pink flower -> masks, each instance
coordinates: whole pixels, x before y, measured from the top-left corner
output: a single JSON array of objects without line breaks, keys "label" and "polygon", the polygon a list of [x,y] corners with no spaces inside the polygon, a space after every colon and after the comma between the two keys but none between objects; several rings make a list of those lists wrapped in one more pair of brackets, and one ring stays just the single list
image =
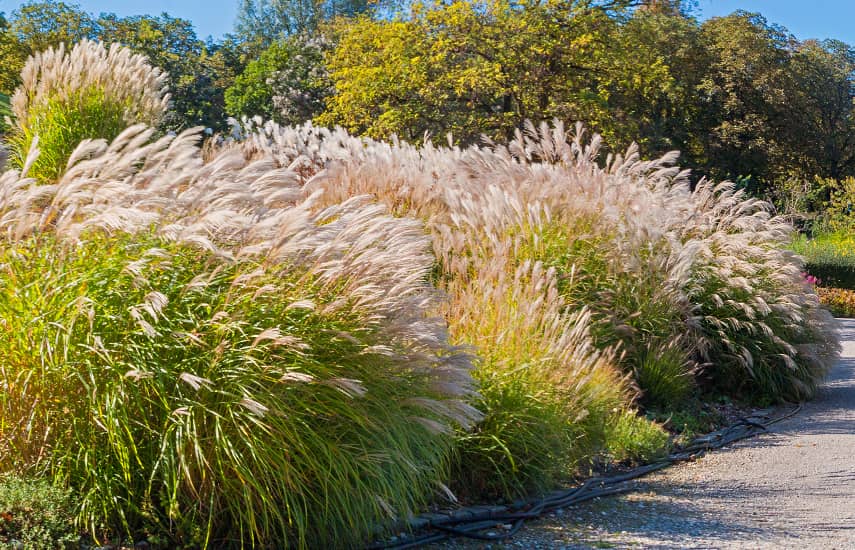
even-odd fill
[{"label": "pink flower", "polygon": [[818,278],[805,272],[801,274],[805,281],[807,283],[813,286],[818,286],[821,282],[822,281]]}]

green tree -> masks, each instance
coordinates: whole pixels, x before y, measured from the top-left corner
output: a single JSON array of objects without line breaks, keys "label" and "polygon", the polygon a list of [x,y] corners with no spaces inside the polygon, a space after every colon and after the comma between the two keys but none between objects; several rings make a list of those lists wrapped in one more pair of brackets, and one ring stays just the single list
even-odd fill
[{"label": "green tree", "polygon": [[814,175],[836,180],[855,175],[855,49],[838,40],[809,40],[799,44],[792,56],[789,68],[789,84],[787,95],[791,107],[788,117],[787,136],[793,156],[790,163],[802,168],[801,175],[807,179]]},{"label": "green tree", "polygon": [[636,78],[636,74],[647,74],[646,85],[614,85],[609,93],[609,110],[616,119],[623,132],[619,141],[623,145],[630,141],[637,141],[647,155],[657,155],[673,150],[679,150],[688,163],[694,166],[705,166],[706,153],[701,136],[709,130],[705,126],[703,101],[699,100],[698,88],[704,78],[710,62],[697,21],[678,12],[650,10],[637,10],[622,27],[612,47],[615,63],[620,66],[625,79]]},{"label": "green tree", "polygon": [[237,77],[234,84],[225,92],[226,110],[230,115],[251,117],[256,115],[285,124],[296,124],[309,120],[323,111],[325,98],[330,94],[331,88],[324,61],[324,52],[327,48],[327,42],[320,36],[310,38],[304,35],[296,35],[276,42],[263,52],[258,59],[249,63],[243,73]]},{"label": "green tree", "polygon": [[661,75],[661,71],[641,71],[629,61],[615,61],[610,45],[617,39],[620,17],[626,13],[626,3],[594,3],[586,1],[539,2],[514,2],[491,0],[480,2],[460,1],[423,9],[417,7],[409,19],[378,21],[363,17],[340,30],[338,46],[327,61],[336,90],[320,120],[380,138],[394,133],[410,139],[420,139],[425,132],[441,135],[450,131],[460,141],[473,141],[481,134],[500,140],[506,139],[528,119],[536,120],[558,118],[569,121],[581,120],[610,137],[623,134],[609,108],[609,96],[614,90],[628,87],[645,96]]},{"label": "green tree", "polygon": [[12,13],[11,24],[11,31],[16,35],[28,54],[32,54],[63,43],[70,46],[84,38],[97,39],[98,26],[92,16],[82,10],[78,5],[52,1],[32,1],[22,6]]},{"label": "green tree", "polygon": [[369,0],[241,0],[236,25],[236,33],[240,38],[252,50],[259,52],[269,47],[275,42],[291,35],[313,33],[322,22],[331,20],[339,16],[351,17],[367,11],[371,5]]},{"label": "green tree", "polygon": [[[18,38],[11,30],[8,22],[2,13],[0,13],[0,93],[9,97],[20,82],[20,72],[23,67],[26,57],[26,50]],[[2,116],[0,116],[0,127],[2,127]]]},{"label": "green tree", "polygon": [[751,176],[755,182],[771,182],[784,166],[788,155],[786,142],[782,137],[788,124],[788,63],[793,40],[784,29],[771,25],[760,15],[740,11],[726,17],[709,19],[700,26],[706,49],[710,54],[710,64],[707,72],[698,88],[704,110],[708,117],[708,129],[706,146],[710,172],[718,178],[735,178],[739,176]]},{"label": "green tree", "polygon": [[114,14],[102,14],[97,21],[99,38],[106,42],[117,42],[147,56],[153,65],[158,66],[169,74],[168,84],[171,92],[173,107],[164,123],[166,127],[177,129],[199,125],[216,128],[223,127],[224,90],[234,77],[236,59],[228,56],[227,44],[207,44],[198,38],[191,22],[164,14],[155,17],[147,15],[120,18]]}]

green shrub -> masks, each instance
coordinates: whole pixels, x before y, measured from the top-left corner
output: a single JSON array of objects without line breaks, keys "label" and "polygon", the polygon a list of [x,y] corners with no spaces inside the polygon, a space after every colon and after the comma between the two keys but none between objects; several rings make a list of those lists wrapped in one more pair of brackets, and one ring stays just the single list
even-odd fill
[{"label": "green shrub", "polygon": [[66,489],[60,489],[43,480],[26,479],[14,476],[6,475],[0,477],[0,546],[12,548],[22,548],[28,550],[39,550],[51,548],[74,548],[79,546],[80,537],[75,528],[74,519],[76,511],[75,500],[70,491]]},{"label": "green shrub", "polygon": [[[19,169],[28,166],[28,174],[42,182],[53,182],[63,173],[71,154],[83,139],[113,139],[129,125],[137,123],[156,124],[166,112],[168,97],[165,86],[166,76],[158,69],[151,67],[145,57],[117,44],[107,48],[100,43],[83,40],[66,53],[64,46],[39,53],[29,58],[22,72],[22,83],[11,98],[15,124],[9,140],[13,160]],[[25,161],[35,144],[42,153],[27,165]]]},{"label": "green shrub", "polygon": [[563,384],[555,380],[555,367],[540,370],[537,365],[522,365],[513,370],[494,365],[482,365],[474,372],[479,382],[480,396],[472,405],[484,412],[484,418],[473,430],[459,433],[455,448],[452,475],[452,489],[469,498],[518,498],[553,488],[556,484],[573,477],[581,466],[588,465],[606,446],[607,425],[615,411],[624,405],[624,391],[620,380],[608,376],[608,369],[596,363],[603,360],[595,355],[588,370],[589,379],[575,380],[576,385]]},{"label": "green shrub", "polygon": [[474,405],[487,414],[473,431],[460,434],[455,449],[456,453],[452,474],[452,489],[460,495],[476,499],[516,498],[549,489],[561,480],[570,477],[578,466],[599,450],[601,443],[578,418],[579,412],[571,396],[556,390],[547,381],[534,379],[528,372],[507,373],[485,368],[479,380],[481,398]]},{"label": "green shrub", "polygon": [[[164,536],[171,544],[321,547],[358,545],[393,517],[406,516],[423,506],[445,476],[453,427],[468,424],[475,413],[459,400],[470,393],[469,357],[447,344],[443,323],[429,314],[437,306],[435,293],[425,280],[433,264],[421,223],[387,216],[383,208],[353,201],[316,213],[281,199],[294,195],[293,179],[227,153],[203,167],[192,134],[150,142],[138,127],[65,176],[59,185],[36,197],[10,173],[1,182],[0,213],[16,207],[16,217],[2,216],[6,238],[0,247],[0,318],[3,324],[0,412],[2,468],[52,476],[80,494],[79,519],[90,533]],[[93,193],[107,186],[114,194]]]},{"label": "green shrub", "polygon": [[485,415],[471,432],[459,432],[452,472],[452,488],[468,497],[494,497],[515,498],[550,488],[560,480],[574,476],[578,467],[589,463],[604,447],[605,423],[615,410],[620,410],[629,399],[629,392],[617,369],[614,355],[610,350],[603,352],[594,347],[589,334],[590,314],[584,311],[570,315],[563,312],[565,304],[557,290],[556,270],[545,270],[543,264],[524,262],[512,272],[500,271],[499,265],[514,267],[515,256],[486,255],[471,258],[478,278],[461,288],[459,280],[452,280],[447,288],[451,297],[448,313],[450,334],[456,341],[473,346],[480,359],[473,374],[480,384],[480,396],[471,404]]},{"label": "green shrub", "polygon": [[681,232],[685,253],[693,256],[693,264],[685,282],[688,298],[694,305],[695,340],[701,361],[707,365],[704,372],[722,391],[762,400],[800,400],[811,397],[839,351],[833,319],[820,304],[812,286],[805,280],[803,263],[787,249],[792,239],[792,226],[783,219],[771,215],[769,204],[749,198],[728,184],[701,186],[696,192],[700,208],[696,211],[693,223]]},{"label": "green shrub", "polygon": [[819,279],[822,286],[855,290],[855,237],[848,230],[839,232],[820,234],[811,239],[801,235],[794,239],[791,246],[794,251],[804,258],[805,264],[805,272]]}]

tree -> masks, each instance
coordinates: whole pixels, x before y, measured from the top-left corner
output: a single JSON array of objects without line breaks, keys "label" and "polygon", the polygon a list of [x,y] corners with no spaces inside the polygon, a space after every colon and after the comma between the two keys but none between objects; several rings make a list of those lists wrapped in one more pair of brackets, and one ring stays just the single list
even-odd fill
[{"label": "tree", "polygon": [[206,43],[198,39],[191,22],[164,14],[156,17],[147,15],[120,18],[114,14],[102,14],[97,21],[99,38],[106,42],[117,42],[147,56],[153,65],[160,67],[170,75],[168,81],[173,103],[172,111],[164,123],[166,127],[177,129],[199,125],[216,128],[222,127],[225,123],[223,115],[225,85],[230,83],[235,71],[225,50],[228,46]]},{"label": "tree", "polygon": [[[634,86],[625,84],[613,86],[609,93],[609,109],[622,131],[619,141],[622,145],[634,140],[639,143],[646,154],[654,156],[678,149],[688,164],[697,167],[706,165],[706,151],[701,137],[709,131],[703,101],[699,99],[698,89],[711,62],[696,20],[679,12],[670,11],[664,12],[650,9],[636,11],[631,19],[625,22],[612,46],[613,58],[626,79],[639,79],[639,84]],[[641,75],[647,75],[645,86],[640,85]]]},{"label": "tree", "polygon": [[85,38],[97,39],[97,24],[90,15],[80,9],[78,5],[61,2],[47,1],[38,2],[34,1],[25,4],[13,12],[11,22],[11,30],[16,36],[29,54],[45,50],[49,47],[64,43],[69,47]]},{"label": "tree", "polygon": [[639,71],[628,62],[613,60],[610,48],[616,38],[620,17],[628,3],[596,3],[580,0],[557,2],[486,0],[482,2],[460,1],[424,9],[416,8],[409,19],[376,22],[364,16],[340,30],[338,46],[327,61],[336,90],[320,120],[380,138],[395,134],[418,141],[425,132],[442,135],[450,131],[459,141],[475,141],[482,133],[493,139],[506,140],[527,119],[537,120],[557,118],[569,121],[583,120],[609,137],[621,133],[609,108],[609,93],[620,87],[647,89],[659,74]]},{"label": "tree", "polygon": [[796,162],[802,169],[802,176],[808,178],[814,175],[838,180],[855,175],[855,50],[843,42],[835,40],[818,41],[808,40],[799,44],[790,61],[787,96],[791,107],[788,118],[788,129],[787,136]]},{"label": "tree", "polygon": [[[16,35],[11,31],[10,26],[1,12],[0,15],[0,93],[9,97],[20,82],[20,72],[23,67],[27,53],[25,48]],[[2,126],[2,115],[0,115],[0,126]]]},{"label": "tree", "polygon": [[780,173],[788,155],[787,145],[781,138],[788,125],[787,69],[793,40],[784,29],[771,25],[760,15],[739,11],[729,16],[711,19],[700,25],[704,44],[711,57],[708,71],[698,88],[702,99],[702,107],[709,118],[706,146],[710,171],[718,178],[735,178],[739,176],[751,176],[754,181],[770,183]]},{"label": "tree", "polygon": [[259,116],[286,124],[298,124],[312,118],[323,111],[325,98],[332,92],[324,61],[324,52],[329,46],[322,36],[310,38],[302,34],[286,38],[273,44],[256,60],[249,63],[243,73],[237,77],[234,84],[225,93],[226,109],[229,114],[235,116]]},{"label": "tree", "polygon": [[351,17],[365,12],[370,8],[369,0],[241,0],[237,19],[236,32],[240,39],[256,52],[269,48],[274,42],[288,36],[300,34],[313,34],[322,22],[331,20],[339,16]]}]

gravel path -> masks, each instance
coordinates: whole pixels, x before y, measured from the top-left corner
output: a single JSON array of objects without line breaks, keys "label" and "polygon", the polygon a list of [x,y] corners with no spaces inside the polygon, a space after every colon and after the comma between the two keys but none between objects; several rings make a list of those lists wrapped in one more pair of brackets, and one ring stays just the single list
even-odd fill
[{"label": "gravel path", "polygon": [[571,548],[744,548],[855,549],[855,320],[842,320],[843,356],[817,397],[796,416],[773,426],[770,432],[711,453],[691,463],[680,464],[637,481],[635,492],[582,504],[526,526],[516,537],[502,544],[463,542],[448,543],[444,548]]}]

